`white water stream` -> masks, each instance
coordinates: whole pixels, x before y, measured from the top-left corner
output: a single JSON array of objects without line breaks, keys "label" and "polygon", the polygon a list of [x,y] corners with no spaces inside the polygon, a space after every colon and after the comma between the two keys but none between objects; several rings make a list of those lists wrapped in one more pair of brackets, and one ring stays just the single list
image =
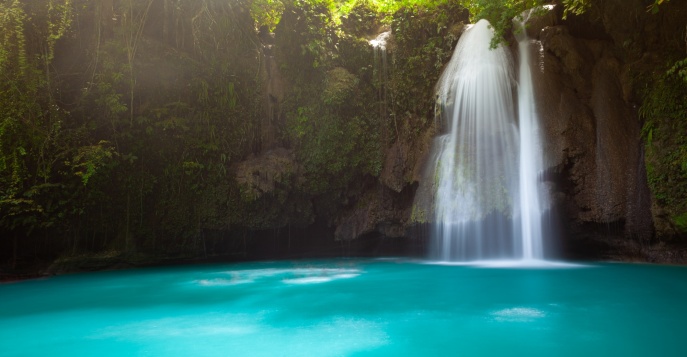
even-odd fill
[{"label": "white water stream", "polygon": [[539,176],[543,170],[541,136],[534,98],[534,93],[530,63],[530,43],[525,26],[531,11],[528,11],[522,21],[514,21],[516,27],[516,36],[519,48],[519,83],[518,94],[520,149],[519,173],[520,177],[520,211],[522,250],[522,260],[543,259],[542,216],[544,212],[543,201],[545,195],[540,193]]}]

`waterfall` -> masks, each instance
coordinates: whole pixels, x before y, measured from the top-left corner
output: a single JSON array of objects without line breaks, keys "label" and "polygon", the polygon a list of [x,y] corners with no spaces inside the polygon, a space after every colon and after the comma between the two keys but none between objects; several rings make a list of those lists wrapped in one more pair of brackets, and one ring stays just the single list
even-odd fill
[{"label": "waterfall", "polygon": [[522,258],[526,260],[543,259],[542,215],[549,204],[544,201],[545,195],[540,192],[539,176],[543,171],[543,166],[541,138],[534,99],[534,93],[530,63],[530,41],[527,35],[525,25],[533,10],[524,12],[522,20],[514,19],[514,23],[516,27],[515,35],[518,42],[519,56],[518,119],[519,117],[520,153],[519,171],[520,179],[520,213],[522,245]]},{"label": "waterfall", "polygon": [[[526,47],[529,41],[525,38],[521,41],[520,82],[518,87],[513,74],[513,62],[509,51],[501,44],[495,49],[488,48],[494,32],[486,20],[481,20],[466,30],[456,47],[453,56],[438,83],[437,116],[441,134],[434,140],[437,151],[435,177],[435,223],[431,244],[432,258],[447,261],[467,261],[497,259],[512,259],[535,260],[543,258],[539,175],[542,170],[541,150],[534,105],[533,92]],[[514,99],[518,96],[517,114]]]},{"label": "waterfall", "polygon": [[443,260],[468,260],[512,257],[518,247],[513,246],[513,217],[517,213],[518,171],[518,134],[514,115],[513,88],[515,84],[510,53],[502,46],[492,50],[488,47],[493,34],[486,20],[482,20],[471,26],[462,36],[453,55],[438,84],[438,94],[439,118],[443,133],[438,138],[439,153],[436,172],[437,188],[435,199],[436,224],[433,242],[434,257]]}]

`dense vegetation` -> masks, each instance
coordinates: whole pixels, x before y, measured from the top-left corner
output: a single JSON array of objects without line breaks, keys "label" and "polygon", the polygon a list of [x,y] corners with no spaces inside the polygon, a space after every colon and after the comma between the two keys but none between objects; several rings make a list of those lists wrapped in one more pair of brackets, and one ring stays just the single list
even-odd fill
[{"label": "dense vegetation", "polygon": [[[510,27],[510,19],[525,9],[548,2],[541,0],[210,0],[188,1],[162,0],[0,0],[0,263],[54,258],[55,254],[77,255],[88,252],[156,253],[193,256],[240,252],[249,231],[308,225],[354,203],[352,198],[379,179],[386,150],[398,141],[411,138],[431,126],[434,84],[462,29],[454,26],[471,18],[489,18],[502,41]],[[672,207],[677,222],[687,225],[687,207],[664,189],[673,182],[687,182],[687,140],[684,135],[668,139],[667,132],[684,132],[685,62],[675,57],[644,106],[649,158],[656,143],[669,141],[680,150],[657,154],[648,172],[657,198]],[[393,70],[384,71],[368,41],[385,29],[394,32]],[[562,0],[567,13],[578,14],[589,8],[589,0]],[[254,160],[271,163],[271,171],[254,170],[246,163]],[[664,1],[654,1],[651,10]]]},{"label": "dense vegetation", "polygon": [[[644,120],[643,133],[646,145],[645,151],[648,181],[653,194],[660,206],[665,208],[669,217],[679,232],[687,232],[687,203],[684,199],[687,195],[687,63],[687,58],[676,62],[667,71],[655,73],[656,77],[639,79],[647,83],[643,94],[644,100],[640,112]],[[687,37],[684,45],[687,49]],[[667,67],[673,62],[669,61]]]},{"label": "dense vegetation", "polygon": [[[199,227],[224,227],[232,193],[227,181],[227,163],[246,154],[255,143],[256,118],[261,115],[259,86],[253,74],[236,71],[258,61],[252,20],[230,6],[206,2],[168,6],[172,2],[133,1],[74,1],[2,1],[0,12],[4,21],[1,58],[3,81],[1,104],[3,110],[0,128],[2,183],[0,206],[3,239],[26,241],[24,247],[48,245],[59,251],[69,247],[70,251],[116,249],[133,250],[147,246],[153,249],[162,243],[155,239],[159,236],[174,237],[163,244],[175,246],[193,245]],[[153,12],[165,14],[155,19],[150,18]]]},{"label": "dense vegetation", "polygon": [[[128,1],[48,0],[32,1],[6,0],[0,1],[0,70],[2,77],[0,96],[0,220],[2,256],[15,262],[53,254],[76,255],[85,252],[157,252],[192,256],[240,250],[247,231],[307,224],[340,208],[361,184],[379,175],[385,149],[401,132],[391,110],[380,116],[380,94],[385,78],[378,73],[369,39],[379,30],[376,26],[413,23],[411,28],[399,29],[399,49],[404,49],[403,31],[424,31],[424,39],[437,38],[423,51],[436,53],[414,53],[410,45],[399,61],[411,63],[417,71],[428,62],[435,71],[447,59],[456,37],[446,37],[449,14],[441,11],[426,15],[428,9],[453,6],[453,14],[462,12],[447,1],[349,1],[207,0],[190,2],[165,0]],[[236,180],[237,164],[277,148],[286,148],[288,153],[272,180],[277,185],[266,192],[252,179]],[[413,86],[412,93],[399,93],[432,103],[431,90],[438,74],[421,74],[424,86]],[[405,101],[394,110],[425,122],[428,108]],[[405,21],[415,15],[424,20],[415,22]]]}]

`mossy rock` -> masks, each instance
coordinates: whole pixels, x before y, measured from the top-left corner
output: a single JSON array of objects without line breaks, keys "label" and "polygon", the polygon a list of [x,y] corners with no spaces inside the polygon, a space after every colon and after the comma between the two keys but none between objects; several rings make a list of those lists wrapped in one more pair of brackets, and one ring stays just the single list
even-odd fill
[{"label": "mossy rock", "polygon": [[673,217],[673,220],[677,229],[678,229],[679,233],[687,233],[687,212],[685,212],[681,214]]},{"label": "mossy rock", "polygon": [[326,104],[336,106],[344,104],[351,96],[359,81],[357,77],[342,67],[337,67],[327,72],[325,89],[322,94],[322,101]]}]

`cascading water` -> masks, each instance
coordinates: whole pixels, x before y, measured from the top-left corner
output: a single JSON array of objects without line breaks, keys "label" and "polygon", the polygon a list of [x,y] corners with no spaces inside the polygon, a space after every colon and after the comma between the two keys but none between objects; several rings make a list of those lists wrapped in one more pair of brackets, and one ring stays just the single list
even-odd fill
[{"label": "cascading water", "polygon": [[526,260],[543,259],[542,215],[548,207],[546,195],[540,192],[539,176],[543,171],[543,166],[541,138],[534,97],[534,92],[530,64],[530,41],[527,35],[525,25],[533,10],[524,13],[521,21],[515,18],[516,31],[515,33],[519,48],[519,81],[518,96],[520,147],[519,173],[520,177],[520,216],[522,247],[522,258]]},{"label": "cascading water", "polygon": [[516,210],[518,179],[517,163],[518,159],[518,135],[515,120],[512,88],[514,84],[510,55],[503,46],[493,49],[488,48],[493,32],[485,19],[468,28],[462,36],[447,67],[438,84],[440,120],[446,133],[438,137],[439,154],[437,165],[437,189],[435,199],[436,229],[434,240],[434,257],[444,260],[470,260],[512,257],[515,252],[512,223]]},{"label": "cascading water", "polygon": [[[447,67],[438,84],[438,116],[443,131],[434,144],[438,148],[435,177],[435,228],[432,241],[432,258],[447,261],[467,261],[497,259],[539,260],[543,258],[540,191],[538,177],[542,170],[541,149],[537,126],[527,51],[521,48],[520,83],[518,99],[519,129],[516,119],[514,100],[515,82],[510,54],[505,47],[488,48],[494,32],[486,20],[481,20],[469,28],[462,36]],[[525,37],[520,44],[526,48],[528,42]]]}]

